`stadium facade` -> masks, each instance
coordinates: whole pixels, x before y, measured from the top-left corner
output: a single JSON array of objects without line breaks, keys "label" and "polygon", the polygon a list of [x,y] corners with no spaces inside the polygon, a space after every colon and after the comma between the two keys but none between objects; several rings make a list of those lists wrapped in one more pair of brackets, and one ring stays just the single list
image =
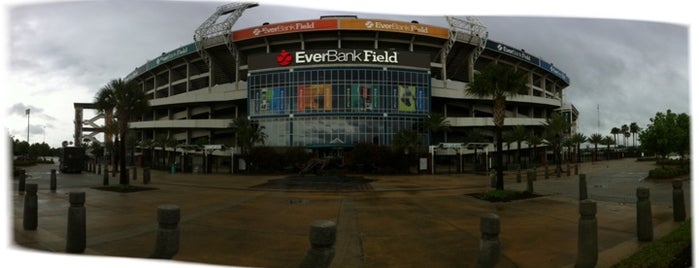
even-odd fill
[{"label": "stadium facade", "polygon": [[[574,122],[578,115],[573,105],[564,103],[563,92],[570,84],[568,76],[552,64],[519,48],[489,39],[486,27],[474,18],[460,19],[447,16],[448,27],[438,27],[413,21],[409,22],[351,16],[329,16],[304,20],[261,25],[232,31],[232,26],[245,9],[257,4],[235,3],[222,6],[195,32],[195,41],[163,54],[135,69],[125,79],[136,81],[150,100],[151,111],[140,118],[134,118],[129,126],[142,141],[155,139],[159,135],[166,135],[178,140],[178,150],[184,152],[189,144],[226,144],[211,153],[220,156],[214,165],[230,165],[235,133],[231,125],[234,119],[243,116],[264,127],[267,146],[299,146],[324,153],[331,149],[335,153],[350,150],[354,144],[366,142],[391,146],[394,133],[405,128],[417,128],[422,145],[439,142],[469,144],[469,134],[476,132],[492,144],[493,100],[471,96],[465,92],[478,70],[494,61],[527,73],[528,83],[515,98],[508,98],[505,126],[522,125],[539,133],[546,118],[556,111],[563,110],[570,121]],[[419,127],[422,120],[434,113],[445,114],[452,131],[430,138],[428,131]]]}]

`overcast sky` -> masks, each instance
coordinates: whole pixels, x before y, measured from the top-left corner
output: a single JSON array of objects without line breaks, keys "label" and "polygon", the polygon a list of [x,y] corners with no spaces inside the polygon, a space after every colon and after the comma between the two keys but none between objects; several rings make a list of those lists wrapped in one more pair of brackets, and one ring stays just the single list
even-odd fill
[{"label": "overcast sky", "polygon": [[[371,1],[359,0],[351,6],[325,3],[318,1],[297,2],[295,7],[279,6],[280,1],[263,1],[261,6],[246,11],[233,30],[260,24],[313,18],[329,14],[357,14],[361,17],[406,20],[416,19],[423,23],[439,26],[447,26],[443,15],[475,15],[488,29],[490,39],[522,49],[551,63],[569,75],[571,84],[565,91],[565,101],[574,104],[580,112],[579,131],[587,135],[598,132],[608,136],[612,127],[635,122],[643,129],[657,111],[690,112],[689,47],[689,11],[681,5],[674,5],[672,9],[659,7],[635,7],[634,12],[620,13],[624,6],[611,6],[591,11],[568,4],[571,9],[531,1],[525,6],[517,2],[497,1],[496,5],[483,4],[450,6],[445,4],[428,6],[407,5],[389,1]],[[92,102],[96,91],[112,79],[123,77],[137,67],[161,54],[192,42],[193,31],[224,2],[137,1],[60,2],[23,2],[6,5],[8,46],[2,103],[5,108],[3,123],[7,133],[21,140],[27,139],[27,117],[24,110],[30,109],[30,143],[45,142],[56,148],[65,140],[72,141],[73,129],[74,102]],[[379,11],[392,12],[372,14],[362,13]],[[582,5],[588,7],[594,3],[585,1]],[[310,6],[333,11],[318,11]],[[662,1],[669,6],[674,1]],[[538,5],[542,10],[531,10]],[[446,1],[429,1],[440,4]],[[584,18],[561,18],[572,16]]]}]

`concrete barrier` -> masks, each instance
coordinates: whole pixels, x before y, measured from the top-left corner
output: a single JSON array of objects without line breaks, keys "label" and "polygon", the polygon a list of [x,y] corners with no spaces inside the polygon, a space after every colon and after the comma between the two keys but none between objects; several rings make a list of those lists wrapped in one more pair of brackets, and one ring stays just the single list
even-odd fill
[{"label": "concrete barrier", "polygon": [[55,169],[51,169],[50,178],[50,190],[53,192],[55,192],[57,188],[57,174]]},{"label": "concrete barrier", "polygon": [[686,211],[684,197],[684,193],[682,188],[683,186],[683,180],[673,180],[672,187],[673,185],[673,218],[675,222],[680,222],[685,221],[686,217]]},{"label": "concrete barrier", "polygon": [[24,203],[23,226],[23,230],[36,230],[38,223],[38,199],[37,195],[38,185],[36,184],[26,184],[26,194],[24,197]]},{"label": "concrete barrier", "polygon": [[163,259],[171,259],[178,253],[179,249],[180,231],[178,225],[180,218],[180,209],[178,206],[169,204],[159,206],[157,212],[158,230],[157,228],[155,247],[153,252],[148,258]]},{"label": "concrete barrier", "polygon": [[70,192],[69,197],[70,206],[68,209],[68,217],[66,239],[66,253],[83,253],[86,247],[86,210],[84,206],[85,200],[85,192]]},{"label": "concrete barrier", "polygon": [[649,198],[650,192],[648,188],[644,187],[638,187],[636,191],[637,199],[637,205],[636,203],[637,211],[637,236],[639,241],[653,241],[653,230],[651,208],[651,204]]},{"label": "concrete barrier", "polygon": [[336,236],[337,227],[335,222],[324,220],[319,220],[311,223],[309,235],[309,239],[311,244],[311,248],[307,252],[303,260],[299,266],[301,268],[325,268],[330,266],[333,260],[335,254],[334,247]]},{"label": "concrete barrier", "polygon": [[587,185],[586,178],[586,174],[579,174],[579,200],[584,200],[588,199]]},{"label": "concrete barrier", "polygon": [[596,266],[598,259],[598,238],[596,214],[597,207],[594,201],[588,199],[580,201],[579,210],[580,215],[578,231],[578,253],[575,268],[591,268]]},{"label": "concrete barrier", "polygon": [[498,215],[490,213],[482,216],[481,218],[480,225],[481,234],[479,255],[476,267],[483,268],[488,268],[495,267],[499,260],[501,255],[501,246],[499,238],[500,228],[500,220]]}]

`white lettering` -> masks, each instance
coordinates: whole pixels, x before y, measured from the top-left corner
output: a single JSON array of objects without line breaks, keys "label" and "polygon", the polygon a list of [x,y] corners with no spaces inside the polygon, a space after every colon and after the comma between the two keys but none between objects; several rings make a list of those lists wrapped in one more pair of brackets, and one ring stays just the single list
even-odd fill
[{"label": "white lettering", "polygon": [[372,50],[368,50],[356,51],[358,50],[348,51],[328,50],[324,52],[307,53],[307,51],[299,51],[295,52],[295,63],[299,64],[318,63],[336,63],[355,62],[378,63],[398,63],[398,52],[394,51],[390,52],[389,51],[377,52]]}]

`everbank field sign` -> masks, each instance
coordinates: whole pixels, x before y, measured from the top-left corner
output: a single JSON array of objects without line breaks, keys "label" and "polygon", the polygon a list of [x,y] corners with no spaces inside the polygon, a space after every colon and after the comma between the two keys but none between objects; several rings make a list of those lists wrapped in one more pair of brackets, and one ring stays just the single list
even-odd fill
[{"label": "everbank field sign", "polygon": [[403,51],[383,50],[361,49],[329,49],[325,50],[310,50],[288,51],[284,50],[277,53],[250,55],[248,59],[248,66],[250,70],[268,69],[273,68],[312,65],[345,64],[354,64],[395,65],[425,68],[429,68],[430,60],[429,55],[425,53],[418,53]]}]

